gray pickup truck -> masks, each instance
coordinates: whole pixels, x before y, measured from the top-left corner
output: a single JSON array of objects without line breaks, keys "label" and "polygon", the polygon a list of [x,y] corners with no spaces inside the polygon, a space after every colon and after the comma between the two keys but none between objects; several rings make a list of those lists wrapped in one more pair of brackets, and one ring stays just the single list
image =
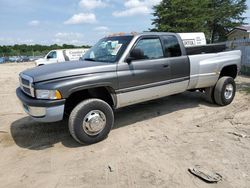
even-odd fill
[{"label": "gray pickup truck", "polygon": [[85,143],[90,144],[98,142],[106,138],[112,128],[114,121],[114,110],[122,107],[167,96],[187,91],[201,91],[205,93],[211,102],[215,103],[222,106],[230,104],[234,99],[236,88],[234,80],[236,77],[240,68],[241,56],[241,51],[226,51],[221,45],[201,46],[190,48],[185,48],[179,35],[172,33],[157,33],[145,32],[147,33],[111,36],[103,38],[95,45],[83,56],[81,61],[69,62],[54,64],[38,67],[23,71],[20,75],[20,86],[15,92],[22,103],[24,109],[34,120],[42,122],[55,122],[68,118],[69,130],[73,138],[80,143]]}]

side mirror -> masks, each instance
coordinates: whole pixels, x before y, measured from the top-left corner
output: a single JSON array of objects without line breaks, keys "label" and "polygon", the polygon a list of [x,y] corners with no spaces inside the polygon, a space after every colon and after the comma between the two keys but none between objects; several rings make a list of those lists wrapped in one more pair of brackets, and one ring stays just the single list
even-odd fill
[{"label": "side mirror", "polygon": [[133,60],[136,60],[134,58],[129,56],[130,57],[127,57],[126,61],[129,65]]},{"label": "side mirror", "polygon": [[130,63],[134,60],[144,59],[144,54],[142,50],[138,48],[134,48],[130,53],[129,57],[125,60],[127,61],[125,62]]}]

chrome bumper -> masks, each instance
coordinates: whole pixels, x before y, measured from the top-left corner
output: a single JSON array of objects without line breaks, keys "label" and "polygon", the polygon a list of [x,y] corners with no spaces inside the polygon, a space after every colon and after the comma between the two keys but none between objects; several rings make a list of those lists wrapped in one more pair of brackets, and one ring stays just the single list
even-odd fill
[{"label": "chrome bumper", "polygon": [[53,122],[60,121],[63,119],[64,111],[64,105],[57,106],[51,107],[37,107],[29,106],[25,104],[22,103],[23,108],[26,113],[32,117],[35,121],[42,122]]}]

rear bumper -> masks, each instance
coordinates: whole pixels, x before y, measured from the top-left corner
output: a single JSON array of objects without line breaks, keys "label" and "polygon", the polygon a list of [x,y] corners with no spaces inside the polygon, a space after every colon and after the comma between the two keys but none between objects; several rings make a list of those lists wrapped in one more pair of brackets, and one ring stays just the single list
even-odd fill
[{"label": "rear bumper", "polygon": [[17,97],[18,97],[22,104],[22,106],[25,112],[31,116],[35,121],[42,122],[54,122],[59,121],[63,119],[65,102],[65,99],[59,100],[41,100],[32,98],[26,95],[22,92],[20,88],[17,88],[16,93]]}]

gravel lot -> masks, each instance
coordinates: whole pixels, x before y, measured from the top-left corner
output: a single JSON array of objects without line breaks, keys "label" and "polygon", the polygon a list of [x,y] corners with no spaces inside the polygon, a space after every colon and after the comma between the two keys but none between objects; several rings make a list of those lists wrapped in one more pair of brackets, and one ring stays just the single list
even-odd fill
[{"label": "gravel lot", "polygon": [[[0,149],[1,153],[0,160],[0,187],[115,187],[182,187],[245,188],[250,187],[250,77],[237,77],[238,92],[234,101],[230,106],[220,107],[207,103],[202,94],[189,92],[121,109],[115,113],[115,126],[107,139],[97,144],[86,146],[82,146],[76,143],[68,133],[67,122],[44,124],[35,122],[24,113],[15,95],[15,90],[18,85],[18,73],[26,68],[33,67],[34,63],[22,63],[18,64],[6,64],[0,65]],[[189,173],[187,168],[198,165],[221,174],[224,179],[216,184],[208,184]]]}]

